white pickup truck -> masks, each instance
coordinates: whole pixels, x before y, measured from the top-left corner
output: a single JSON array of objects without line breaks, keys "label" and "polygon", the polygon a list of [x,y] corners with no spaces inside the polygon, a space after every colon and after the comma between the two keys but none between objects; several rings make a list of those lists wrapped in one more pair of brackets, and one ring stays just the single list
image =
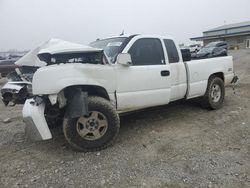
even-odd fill
[{"label": "white pickup truck", "polygon": [[169,102],[181,99],[188,99],[200,97],[207,108],[212,109],[217,109],[221,107],[223,103],[225,94],[225,86],[231,83],[234,79],[233,64],[232,57],[223,57],[208,59],[191,61],[189,56],[183,56],[178,46],[172,38],[152,35],[132,35],[115,37],[95,41],[88,46],[66,43],[58,43],[55,45],[47,46],[39,51],[37,55],[42,62],[46,64],[35,72],[32,82],[32,90],[34,97],[26,100],[23,109],[23,117],[26,124],[26,130],[29,135],[37,140],[44,140],[51,139],[52,135],[50,130],[52,124],[57,123],[62,124],[65,137],[69,144],[78,150],[85,151],[94,151],[104,149],[113,143],[118,134],[120,125],[119,114],[121,113],[149,107],[168,104]]}]

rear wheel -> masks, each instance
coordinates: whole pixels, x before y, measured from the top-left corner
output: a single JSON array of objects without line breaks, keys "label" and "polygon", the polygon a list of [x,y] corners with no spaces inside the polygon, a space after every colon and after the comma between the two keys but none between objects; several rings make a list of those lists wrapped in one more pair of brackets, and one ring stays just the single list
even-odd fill
[{"label": "rear wheel", "polygon": [[208,83],[207,89],[205,94],[203,98],[203,106],[209,109],[211,109],[213,110],[221,108],[223,104],[225,95],[225,90],[224,83],[222,79],[218,77],[213,76],[209,78]]},{"label": "rear wheel", "polygon": [[78,150],[83,151],[96,151],[104,149],[111,145],[114,141],[118,134],[120,125],[119,117],[114,107],[110,103],[110,102],[103,98],[99,97],[88,97],[88,106],[89,114],[78,118],[64,119],[63,130],[66,139],[72,147]]}]

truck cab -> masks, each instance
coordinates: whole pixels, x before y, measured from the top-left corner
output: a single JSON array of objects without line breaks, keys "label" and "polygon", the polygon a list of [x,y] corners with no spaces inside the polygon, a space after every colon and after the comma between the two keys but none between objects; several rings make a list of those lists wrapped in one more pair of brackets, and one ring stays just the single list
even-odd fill
[{"label": "truck cab", "polygon": [[150,36],[138,35],[133,38],[121,52],[130,54],[132,64],[128,67],[120,66],[117,61],[118,66],[116,66],[117,82],[117,89],[116,87],[118,106],[118,110],[124,110],[131,109],[131,104],[133,104],[135,108],[141,108],[165,104],[178,99],[184,98],[187,90],[187,81],[185,65],[183,64],[181,53],[173,39],[165,37],[166,38]]}]

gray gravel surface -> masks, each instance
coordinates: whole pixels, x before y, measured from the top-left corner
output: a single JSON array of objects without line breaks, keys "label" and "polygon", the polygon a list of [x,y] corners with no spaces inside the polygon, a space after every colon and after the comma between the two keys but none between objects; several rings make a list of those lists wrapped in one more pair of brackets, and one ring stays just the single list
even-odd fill
[{"label": "gray gravel surface", "polygon": [[[72,150],[64,139],[61,128],[53,129],[54,139],[35,143],[26,139],[24,132],[24,124],[21,117],[22,106],[6,107],[0,102],[0,187],[172,187],[233,187],[250,187],[250,49],[232,52],[235,63],[235,69],[240,78],[240,83],[234,92],[231,88],[227,88],[224,107],[216,111],[209,111],[201,108],[197,101],[182,101],[159,107],[152,108],[121,117],[121,127],[118,139],[114,146],[100,152],[86,153],[80,153]],[[10,117],[10,122],[2,122]],[[1,85],[7,80],[1,79]]]}]

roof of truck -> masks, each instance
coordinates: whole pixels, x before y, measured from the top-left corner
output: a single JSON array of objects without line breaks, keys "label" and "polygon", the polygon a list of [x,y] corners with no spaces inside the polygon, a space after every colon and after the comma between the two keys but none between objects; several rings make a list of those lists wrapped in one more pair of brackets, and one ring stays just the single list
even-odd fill
[{"label": "roof of truck", "polygon": [[[173,37],[160,35],[154,34],[125,34],[123,35],[114,36],[103,38],[99,38],[95,41],[102,40],[104,40],[114,38],[121,38],[135,36],[139,36],[147,38],[153,37],[156,38],[162,38],[173,39]],[[95,42],[94,40],[93,42]]]}]

